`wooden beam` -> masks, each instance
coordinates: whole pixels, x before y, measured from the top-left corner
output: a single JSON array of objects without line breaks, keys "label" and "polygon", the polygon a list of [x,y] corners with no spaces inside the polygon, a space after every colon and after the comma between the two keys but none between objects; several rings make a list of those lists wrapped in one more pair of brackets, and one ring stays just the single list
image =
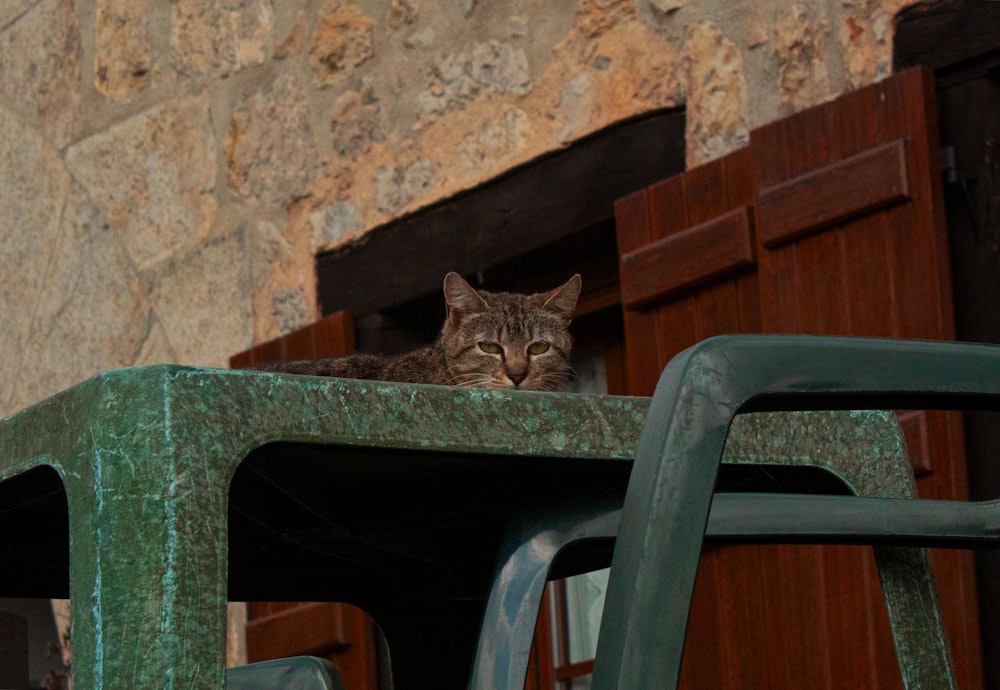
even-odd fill
[{"label": "wooden beam", "polygon": [[684,169],[684,115],[682,111],[662,111],[653,115],[605,129],[559,152],[545,156],[477,188],[368,232],[359,243],[316,258],[321,307],[324,314],[346,309],[358,316],[371,314],[439,290],[444,274],[451,269],[470,276],[569,236],[578,231],[613,218],[614,200]]},{"label": "wooden beam", "polygon": [[894,73],[915,65],[926,65],[934,68],[939,86],[955,73],[967,72],[970,67],[977,72],[984,73],[1000,64],[997,53],[1000,48],[1000,2],[989,0],[937,0],[913,5],[900,12],[897,22],[893,49],[894,59]]}]

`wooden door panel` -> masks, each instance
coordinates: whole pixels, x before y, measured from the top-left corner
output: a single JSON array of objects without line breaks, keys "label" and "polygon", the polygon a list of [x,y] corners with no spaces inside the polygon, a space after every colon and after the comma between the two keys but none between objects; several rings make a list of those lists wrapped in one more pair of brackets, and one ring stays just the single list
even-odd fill
[{"label": "wooden door panel", "polygon": [[699,572],[692,598],[692,608],[702,612],[701,616],[692,616],[688,629],[687,646],[699,649],[700,653],[693,655],[685,654],[682,670],[681,687],[720,688],[728,687],[723,680],[730,668],[739,667],[729,661],[730,646],[725,638],[719,635],[716,627],[712,625],[702,625],[701,620],[715,621],[722,615],[719,594],[724,591],[717,579],[719,570],[715,553],[707,553],[702,558]]},{"label": "wooden door panel", "polygon": [[253,624],[248,626],[246,638],[248,659],[255,661],[305,654],[321,656],[330,656],[346,650],[351,646],[350,624],[339,607],[332,607],[321,602],[249,602],[248,607],[248,618]]},{"label": "wooden door panel", "polygon": [[[900,324],[903,319],[896,305],[899,287],[892,275],[893,215],[901,212],[902,208],[889,209],[887,205],[884,211],[873,210],[866,215],[863,223],[848,224],[840,230],[853,250],[848,268],[851,272],[846,282],[848,293],[845,301],[852,321],[863,325],[869,335],[891,337],[899,333]],[[885,93],[878,87],[861,90],[842,99],[838,108],[827,108],[830,128],[837,132],[832,153],[837,159],[852,159],[896,135],[896,142],[904,132],[899,124],[890,122],[890,115],[884,107],[886,103]],[[906,188],[909,196],[911,172],[906,171]],[[877,280],[867,280],[866,276],[877,276]]]},{"label": "wooden door panel", "polygon": [[622,283],[622,302],[628,308],[640,307],[679,291],[686,290],[728,274],[739,272],[753,265],[754,259],[752,228],[752,209],[746,205],[733,210],[639,248],[620,258],[629,280]]},{"label": "wooden door panel", "polygon": [[844,222],[909,200],[909,192],[904,139],[897,139],[888,143],[762,189],[759,196],[759,211],[762,245],[771,249]]},{"label": "wooden door panel", "polygon": [[275,362],[324,357],[336,357],[353,353],[355,346],[355,336],[352,315],[347,311],[339,311],[305,327],[281,337],[257,345],[230,358],[230,368],[243,368],[267,362]]},{"label": "wooden door panel", "polygon": [[[779,332],[951,339],[953,335],[947,249],[937,161],[937,140],[930,72],[918,69],[753,131],[747,148],[632,195],[628,212],[618,215],[619,232],[628,236],[621,262],[630,393],[649,394],[651,369],[706,336],[724,332]],[[856,547],[721,547],[705,553],[696,589],[682,678],[685,687],[856,687],[895,688],[902,687],[871,549]],[[967,497],[960,417],[954,413],[916,412],[904,417],[908,441],[914,453],[920,493],[927,497]],[[961,687],[983,687],[971,555],[948,552],[932,554]],[[754,238],[752,251],[741,250],[738,262],[723,262],[744,235]],[[624,227],[634,218],[643,218],[643,232]]]},{"label": "wooden door panel", "polygon": [[346,690],[375,690],[377,683],[375,640],[371,620],[364,611],[351,605],[326,602],[250,602],[248,606],[248,620],[246,638],[248,660],[252,662],[303,655],[322,657],[332,662],[337,667]]},{"label": "wooden door panel", "polygon": [[[652,395],[653,388],[662,368],[660,355],[666,348],[659,344],[659,315],[657,310],[640,310],[628,309],[623,311],[623,322],[627,351],[632,355],[625,370],[627,391],[642,390],[642,395]],[[623,255],[653,240],[651,217],[654,208],[650,190],[643,189],[617,201],[615,207],[619,255]]]},{"label": "wooden door panel", "polygon": [[624,312],[628,393],[635,395],[651,395],[656,380],[669,359],[698,340],[730,331],[752,332],[760,327],[757,279],[753,272],[755,248],[753,207],[748,203],[751,192],[751,158],[742,152],[656,184],[620,201],[616,206],[623,302],[628,305]]},{"label": "wooden door panel", "polygon": [[[955,337],[951,314],[950,281],[940,190],[932,88],[927,73],[916,70],[811,111],[812,128],[827,127],[830,158],[796,142],[802,139],[786,119],[763,128],[751,136],[761,188],[759,262],[763,293],[780,280],[781,270],[794,271],[802,293],[794,306],[763,301],[762,313],[767,331],[948,339]],[[934,566],[943,584],[943,610],[955,645],[957,670],[963,677],[975,677],[979,672],[978,648],[973,582],[971,555],[957,552],[941,552],[934,555]],[[926,414],[931,459],[942,471],[922,473],[918,483],[922,496],[967,496],[959,415],[931,411]],[[805,228],[789,220],[797,214],[773,208],[792,197],[773,192],[797,188],[806,192],[821,190],[816,226]],[[841,214],[824,206],[841,195],[846,201]],[[789,245],[764,239],[789,235],[800,239]],[[864,188],[878,189],[878,179],[886,181],[877,193],[868,194]],[[780,222],[778,230],[770,231],[770,221]],[[833,173],[840,165],[852,174]],[[889,648],[885,639],[878,646]]]},{"label": "wooden door panel", "polygon": [[[628,241],[622,243],[621,282],[623,291],[629,394],[650,394],[659,372],[669,359],[693,343],[716,334],[755,331],[760,325],[757,278],[754,273],[754,217],[750,199],[752,190],[751,158],[743,152],[650,187],[647,194],[630,197],[628,215],[619,207],[619,233],[627,233]],[[738,549],[719,549],[705,554],[694,594],[688,646],[701,652],[685,656],[681,679],[685,687],[747,687],[742,681],[747,674],[765,680],[768,674],[739,665],[737,659],[767,660],[768,634],[742,635],[747,619],[738,617],[735,630],[718,624],[727,618],[726,600],[737,598],[725,583],[742,568]],[[628,218],[642,218],[647,225],[641,232],[623,226]],[[635,208],[636,204],[647,203],[645,212]],[[774,564],[764,563],[765,570]]]}]

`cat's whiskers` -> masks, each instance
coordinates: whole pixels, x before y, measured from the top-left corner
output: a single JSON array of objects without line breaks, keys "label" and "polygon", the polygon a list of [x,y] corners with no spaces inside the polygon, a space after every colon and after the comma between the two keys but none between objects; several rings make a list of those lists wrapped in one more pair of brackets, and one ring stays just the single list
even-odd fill
[{"label": "cat's whiskers", "polygon": [[576,369],[571,366],[567,365],[566,370],[547,372],[546,375],[559,379],[561,383],[569,384],[580,380],[580,376]]},{"label": "cat's whiskers", "polygon": [[[489,375],[482,372],[466,372],[449,376],[448,382],[452,385],[463,387],[471,387],[480,388],[493,387],[493,379]],[[450,367],[448,372],[450,375],[454,367]]]},{"label": "cat's whiskers", "polygon": [[539,385],[538,390],[551,391],[557,390],[579,379],[579,375],[574,370],[570,369],[566,371],[543,372],[538,375],[538,379]]}]

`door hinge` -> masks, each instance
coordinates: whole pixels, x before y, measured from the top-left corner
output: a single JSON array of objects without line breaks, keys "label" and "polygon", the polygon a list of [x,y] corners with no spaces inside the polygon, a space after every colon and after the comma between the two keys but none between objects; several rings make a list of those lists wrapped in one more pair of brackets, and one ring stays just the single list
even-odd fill
[{"label": "door hinge", "polygon": [[977,183],[977,179],[966,175],[957,162],[957,152],[954,146],[948,145],[941,148],[941,164],[943,181],[946,193],[950,193],[959,198],[967,213],[974,232],[976,241],[980,241],[980,227],[977,210],[973,198],[973,190]]}]

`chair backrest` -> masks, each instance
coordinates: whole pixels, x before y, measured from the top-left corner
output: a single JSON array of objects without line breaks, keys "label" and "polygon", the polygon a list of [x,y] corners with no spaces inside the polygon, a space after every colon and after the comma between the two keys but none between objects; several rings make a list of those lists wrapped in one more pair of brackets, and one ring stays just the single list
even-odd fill
[{"label": "chair backrest", "polygon": [[[706,526],[723,448],[735,414],[748,411],[892,408],[896,409],[1000,407],[1000,347],[951,343],[801,336],[728,336],[707,340],[675,357],[663,372],[641,438],[623,509],[622,526],[617,540],[594,672],[594,689],[675,688],[678,682],[685,633],[703,537],[671,527],[684,524]],[[920,685],[906,675],[923,671],[901,668],[907,687],[947,687],[931,668]]]}]

